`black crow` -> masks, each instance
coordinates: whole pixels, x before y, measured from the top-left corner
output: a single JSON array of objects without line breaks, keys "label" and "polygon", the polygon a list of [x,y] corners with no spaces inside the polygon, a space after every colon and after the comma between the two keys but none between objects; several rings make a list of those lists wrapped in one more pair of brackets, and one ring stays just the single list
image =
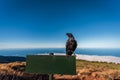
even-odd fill
[{"label": "black crow", "polygon": [[72,34],[73,33],[66,33],[66,34],[68,37],[68,39],[66,43],[66,55],[72,55],[75,50],[77,47],[77,42]]}]

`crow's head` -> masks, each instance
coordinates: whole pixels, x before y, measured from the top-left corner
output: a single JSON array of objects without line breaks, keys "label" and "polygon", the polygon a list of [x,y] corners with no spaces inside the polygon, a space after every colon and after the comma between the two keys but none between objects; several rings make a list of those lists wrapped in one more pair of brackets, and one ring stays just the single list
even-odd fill
[{"label": "crow's head", "polygon": [[66,34],[69,38],[73,37],[72,33],[66,33]]}]

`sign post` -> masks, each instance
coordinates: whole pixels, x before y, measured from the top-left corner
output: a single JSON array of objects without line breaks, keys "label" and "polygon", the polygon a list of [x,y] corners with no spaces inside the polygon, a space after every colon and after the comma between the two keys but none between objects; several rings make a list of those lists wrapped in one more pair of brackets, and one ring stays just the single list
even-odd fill
[{"label": "sign post", "polygon": [[53,80],[53,74],[49,74],[49,80]]},{"label": "sign post", "polygon": [[[49,74],[49,80],[53,80],[53,74]],[[55,53],[50,53],[49,55],[53,56],[54,54]]]}]

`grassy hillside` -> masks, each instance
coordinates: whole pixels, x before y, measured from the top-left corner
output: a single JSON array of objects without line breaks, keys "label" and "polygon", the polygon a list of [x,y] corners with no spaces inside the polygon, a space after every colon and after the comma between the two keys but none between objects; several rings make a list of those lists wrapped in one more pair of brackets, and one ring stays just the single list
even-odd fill
[{"label": "grassy hillside", "polygon": [[64,77],[61,76],[60,78],[65,78],[68,79],[66,78],[72,79],[87,80],[120,80],[120,64],[111,63],[103,62],[99,62],[89,61],[81,60],[77,60],[76,63],[76,69],[77,75],[71,76],[65,75],[68,77],[62,76]]},{"label": "grassy hillside", "polygon": [[77,59],[76,64],[77,69],[90,68],[94,68],[94,69],[98,68],[96,69],[101,68],[105,70],[111,69],[116,70],[120,70],[120,64],[110,63],[105,62],[101,62],[89,61],[82,60],[78,60]]},{"label": "grassy hillside", "polygon": [[[63,75],[55,74],[54,77],[55,80],[120,80],[120,64],[109,63],[103,62],[93,62],[81,60],[77,60],[76,63],[76,70],[77,74],[75,75]],[[37,74],[31,74],[25,73],[26,62],[13,62],[11,63],[0,63],[0,74],[1,78],[3,75],[3,78],[8,77],[8,75],[10,76],[11,80],[15,80],[17,79],[12,79],[15,77],[20,79],[20,78],[24,80],[28,80],[28,79],[32,80],[33,78],[37,80],[40,80],[41,78],[44,80],[43,78],[47,77],[46,76],[42,78],[41,75],[38,76]],[[2,80],[6,80],[8,79],[4,79]]]}]

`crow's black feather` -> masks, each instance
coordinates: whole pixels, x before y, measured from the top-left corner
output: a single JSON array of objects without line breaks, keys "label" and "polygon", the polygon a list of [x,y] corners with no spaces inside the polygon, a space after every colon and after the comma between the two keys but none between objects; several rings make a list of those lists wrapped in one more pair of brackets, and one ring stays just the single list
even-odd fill
[{"label": "crow's black feather", "polygon": [[68,39],[66,43],[66,55],[72,55],[75,50],[77,47],[77,42],[74,37],[71,33],[67,33],[66,35],[68,36]]}]

